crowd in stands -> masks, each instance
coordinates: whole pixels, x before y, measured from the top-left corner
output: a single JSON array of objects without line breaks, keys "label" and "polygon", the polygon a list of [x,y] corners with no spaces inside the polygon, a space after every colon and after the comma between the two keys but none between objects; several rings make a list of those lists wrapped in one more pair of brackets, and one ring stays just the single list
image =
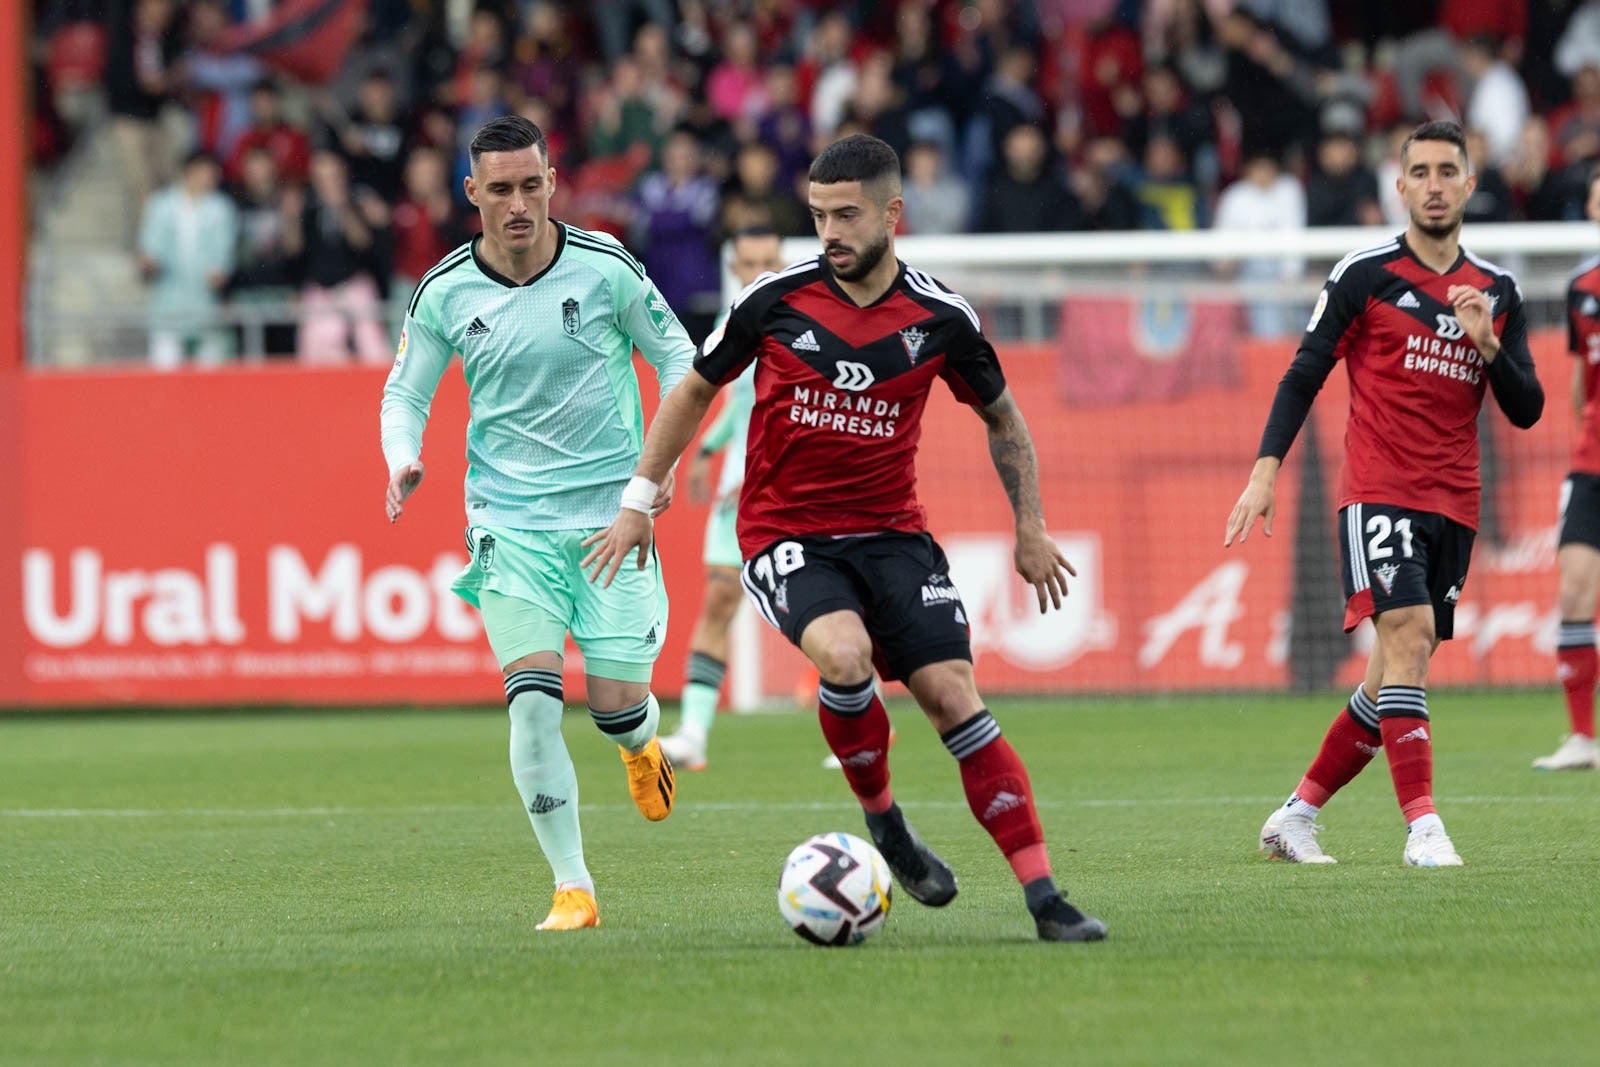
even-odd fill
[{"label": "crowd in stands", "polygon": [[473,129],[500,113],[519,112],[545,129],[559,176],[555,217],[620,235],[638,254],[693,333],[706,330],[719,302],[718,245],[729,232],[758,223],[795,236],[809,231],[803,179],[812,154],[843,134],[868,131],[892,144],[904,158],[907,234],[1231,227],[1261,229],[1405,222],[1392,188],[1403,134],[1425,118],[1458,117],[1471,129],[1479,184],[1469,220],[1580,219],[1585,173],[1600,157],[1600,0],[860,0],[572,0],[368,0],[364,32],[329,84],[299,84],[256,57],[211,48],[234,21],[271,6],[271,0],[63,0],[38,6],[39,160],[59,159],[74,131],[72,94],[98,84],[122,155],[129,201],[144,206],[130,239],[151,286],[151,306],[177,313],[187,333],[153,338],[153,354],[170,364],[180,348],[222,359],[227,346],[195,325],[223,302],[296,302],[299,322],[272,330],[267,350],[327,361],[389,359],[388,324],[374,309],[471,234],[475,219],[460,190]]}]

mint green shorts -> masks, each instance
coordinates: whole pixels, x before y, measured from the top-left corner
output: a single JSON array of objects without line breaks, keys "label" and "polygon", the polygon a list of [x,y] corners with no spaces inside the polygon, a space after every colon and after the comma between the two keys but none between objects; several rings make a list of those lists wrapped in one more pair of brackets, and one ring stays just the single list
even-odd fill
[{"label": "mint green shorts", "polygon": [[466,530],[472,558],[451,586],[455,593],[481,610],[489,642],[502,667],[535,652],[564,652],[567,632],[583,654],[588,674],[626,681],[647,681],[665,638],[668,605],[659,561],[653,550],[644,570],[638,569],[631,553],[609,588],[589,582],[580,562],[589,550],[580,543],[596,530],[528,531],[476,526]]},{"label": "mint green shorts", "polygon": [[706,523],[703,560],[707,565],[741,568],[743,561],[736,534],[737,500],[718,501],[714,504]]}]

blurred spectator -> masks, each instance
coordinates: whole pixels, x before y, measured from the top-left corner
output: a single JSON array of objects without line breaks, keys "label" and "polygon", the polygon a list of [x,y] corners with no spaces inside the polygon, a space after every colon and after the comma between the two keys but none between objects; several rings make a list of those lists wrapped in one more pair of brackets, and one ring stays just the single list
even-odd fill
[{"label": "blurred spectator", "polygon": [[977,96],[975,81],[969,85],[966,72],[951,53],[939,47],[928,7],[919,0],[903,0],[896,9],[893,78],[901,90],[914,139],[936,142],[945,159],[952,159],[958,147],[957,125],[967,117]]},{"label": "blurred spectator", "polygon": [[1048,146],[1039,127],[1022,124],[1011,127],[1002,149],[1002,166],[999,173],[991,178],[984,199],[980,228],[985,233],[1054,232],[1081,228],[1084,220],[1076,197],[1047,166]]},{"label": "blurred spectator", "polygon": [[198,363],[209,366],[220,364],[231,354],[225,333],[216,326],[221,291],[233,268],[238,220],[231,200],[219,191],[220,169],[212,156],[196,152],[185,161],[179,181],[152,196],[145,206],[139,237],[139,266],[150,286],[148,309],[150,317],[150,361],[159,370],[179,368],[187,351],[192,351]]},{"label": "blurred spectator", "polygon": [[904,157],[906,173],[903,185],[905,231],[913,235],[932,234],[952,234],[965,232],[971,213],[970,195],[965,183],[959,178],[947,172],[945,155],[936,141],[918,141],[912,143]]},{"label": "blurred spectator", "polygon": [[1155,64],[1146,70],[1143,81],[1143,111],[1129,117],[1122,134],[1132,156],[1141,157],[1151,137],[1163,136],[1173,139],[1195,167],[1206,172],[1202,179],[1215,177],[1214,129],[1210,114],[1202,107],[1188,100],[1182,84],[1173,67]]},{"label": "blurred spectator", "polygon": [[991,159],[999,159],[1012,129],[1020,125],[1041,127],[1044,117],[1044,105],[1031,86],[1037,71],[1033,50],[1014,46],[1003,54],[993,74],[985,86],[983,95],[982,120],[986,124],[992,151]]},{"label": "blurred spectator", "polygon": [[670,28],[676,20],[671,0],[603,0],[599,2],[585,5],[591,13],[597,30],[602,51],[608,63],[613,63],[627,51],[636,25],[639,19]]},{"label": "blurred spectator", "polygon": [[1551,113],[1548,118],[1550,132],[1554,145],[1551,155],[1551,163],[1559,168],[1584,164],[1600,157],[1600,68],[1583,67],[1572,77],[1572,98],[1569,103]]},{"label": "blurred spectator", "polygon": [[1134,196],[1140,208],[1141,229],[1189,230],[1199,228],[1205,224],[1205,206],[1194,183],[1190,177],[1188,163],[1176,141],[1167,137],[1155,137],[1147,143],[1142,172],[1135,183]]},{"label": "blurred spectator", "polygon": [[1106,20],[1094,29],[1089,36],[1081,62],[1081,82],[1079,92],[1083,110],[1083,124],[1088,136],[1121,136],[1126,118],[1138,111],[1140,106],[1139,84],[1142,78],[1143,62],[1138,36],[1126,26],[1113,20]]},{"label": "blurred spectator", "polygon": [[1085,213],[1085,228],[1102,231],[1131,230],[1139,227],[1139,207],[1126,181],[1132,169],[1124,142],[1114,137],[1102,137],[1090,141],[1083,154],[1083,164],[1073,170],[1070,177],[1071,185]]},{"label": "blurred spectator", "polygon": [[404,192],[392,211],[391,222],[394,250],[393,272],[395,288],[401,296],[408,296],[419,280],[449,252],[469,240],[472,233],[466,214],[452,195],[448,163],[444,153],[432,147],[419,147],[412,150],[406,159],[403,178]]},{"label": "blurred spectator", "polygon": [[822,15],[806,41],[803,55],[797,69],[801,100],[810,99],[810,122],[818,142],[817,151],[832,142],[837,127],[844,117],[846,107],[856,88],[857,70],[849,58],[853,32],[848,16],[836,9]]},{"label": "blurred spectator", "polygon": [[1576,187],[1564,178],[1566,168],[1551,166],[1551,138],[1546,119],[1534,115],[1526,121],[1518,146],[1504,169],[1504,175],[1519,206],[1521,216],[1530,221],[1555,221],[1578,217],[1576,210],[1580,186]]},{"label": "blurred spectator", "polygon": [[613,66],[611,80],[594,94],[595,113],[588,140],[589,154],[596,159],[623,155],[635,149],[642,151],[648,159],[655,159],[660,148],[665,124],[643,92],[643,82],[638,64],[631,57],[623,57]]},{"label": "blurred spectator", "polygon": [[[286,245],[288,203],[274,157],[265,147],[256,147],[247,152],[242,159],[242,179],[234,191],[238,214],[238,246],[235,269],[226,291],[235,306],[287,306],[294,298],[297,280],[295,259]],[[249,329],[245,330],[243,352],[247,355],[285,356],[295,353],[295,324],[271,319],[265,323],[259,338]]]},{"label": "blurred spectator", "polygon": [[901,91],[892,78],[893,62],[891,54],[884,51],[874,51],[860,65],[856,90],[846,112],[865,132],[886,142],[903,157],[912,139],[907,113],[902,104]]},{"label": "blurred spectator", "polygon": [[1333,131],[1326,135],[1317,146],[1315,164],[1307,183],[1306,198],[1309,206],[1307,221],[1312,226],[1380,225],[1385,219],[1378,202],[1377,178],[1361,161],[1360,144],[1352,134],[1344,131]]},{"label": "blurred spectator", "polygon": [[249,54],[222,50],[222,39],[231,26],[231,19],[220,0],[191,0],[188,13],[190,47],[182,59],[187,85],[199,93],[189,102],[198,120],[198,145],[222,159],[229,159],[238,139],[253,122],[249,94],[267,73],[261,62]]},{"label": "blurred spectator", "polygon": [[720,273],[716,247],[719,195],[716,183],[702,172],[700,144],[691,132],[679,129],[669,136],[663,148],[661,169],[644,175],[637,192],[633,236],[646,270],[696,341],[705,338],[720,306]]},{"label": "blurred spectator", "polygon": [[111,9],[106,78],[107,100],[129,203],[143,206],[155,189],[169,180],[175,170],[176,150],[161,123],[161,112],[178,86],[177,59],[182,45],[174,0],[138,0],[131,6],[117,5]]},{"label": "blurred spectator", "polygon": [[1290,147],[1305,144],[1317,128],[1317,72],[1306,61],[1283,46],[1272,29],[1239,10],[1223,17],[1218,24],[1218,35],[1226,50],[1228,69],[1223,92],[1236,109],[1253,148],[1283,153]]},{"label": "blurred spectator", "polygon": [[264,148],[272,154],[282,180],[299,183],[308,178],[311,147],[307,135],[284,119],[280,91],[274,81],[264,80],[253,88],[250,95],[251,124],[239,137],[227,162],[226,175],[229,181],[237,183],[242,179],[242,162],[245,154],[255,148]]},{"label": "blurred spectator", "polygon": [[552,110],[555,121],[551,126],[540,126],[548,135],[552,129],[569,129],[577,123],[577,108],[582,71],[572,48],[572,33],[566,22],[567,16],[561,8],[550,0],[535,0],[524,7],[524,33],[516,44],[513,83],[517,91],[526,97],[539,99]]},{"label": "blurred spectator", "polygon": [[453,100],[460,106],[469,106],[478,99],[477,75],[484,70],[504,71],[509,59],[506,25],[498,11],[491,4],[474,8],[468,27],[468,34],[457,59],[453,81]]},{"label": "blurred spectator", "polygon": [[1587,0],[1575,10],[1555,46],[1552,62],[1556,71],[1567,78],[1572,78],[1584,67],[1600,68],[1600,0]]},{"label": "blurred spectator", "polygon": [[723,57],[706,78],[704,92],[713,111],[730,122],[758,115],[764,108],[763,76],[760,69],[756,33],[747,23],[736,21],[729,24],[723,36]]},{"label": "blurred spectator", "polygon": [[1465,117],[1466,124],[1481,131],[1486,139],[1488,150],[1486,160],[1497,164],[1503,162],[1515,148],[1522,126],[1530,111],[1527,92],[1518,74],[1500,55],[1500,42],[1486,35],[1476,35],[1464,43],[1461,50],[1461,66],[1471,82]]},{"label": "blurred spectator", "polygon": [[745,228],[770,228],[782,236],[797,236],[808,232],[807,211],[789,190],[777,185],[777,156],[769,146],[758,142],[742,145],[735,159],[734,175],[723,191],[721,216],[723,240]]},{"label": "blurred spectator", "polygon": [[1401,154],[1404,143],[1414,128],[1408,121],[1393,126],[1387,134],[1385,154],[1376,171],[1376,180],[1378,200],[1384,223],[1397,230],[1404,230],[1409,224],[1409,214],[1403,199],[1398,192],[1397,184],[1401,176]]},{"label": "blurred spectator", "polygon": [[1476,180],[1475,190],[1466,203],[1464,218],[1465,222],[1504,222],[1510,219],[1513,206],[1510,188],[1499,168],[1490,158],[1485,136],[1482,131],[1472,128],[1466,131],[1467,151]]},{"label": "blurred spectator", "polygon": [[385,200],[392,202],[400,193],[402,164],[406,133],[394,81],[386,71],[374,70],[365,79],[358,92],[358,102],[352,113],[327,113],[326,146],[338,149],[348,162],[352,181],[377,193]]},{"label": "blurred spectator", "polygon": [[[1214,226],[1220,230],[1275,232],[1304,230],[1307,219],[1307,193],[1293,176],[1285,174],[1276,155],[1260,150],[1247,159],[1241,178],[1224,190],[1218,201]],[[1231,269],[1246,290],[1252,288],[1251,283],[1274,283],[1291,281],[1303,274],[1304,260],[1296,255],[1277,258],[1254,257],[1241,260]],[[1257,337],[1277,337],[1291,331],[1290,310],[1282,300],[1250,301],[1246,306],[1250,332]]]},{"label": "blurred spectator", "polygon": [[387,277],[387,208],[368,190],[352,190],[345,160],[333,151],[318,150],[311,161],[310,195],[289,194],[291,220],[285,231],[287,251],[300,258],[302,280],[299,355],[303,362],[325,365],[348,363],[353,352],[361,362],[380,364],[388,362],[393,354],[382,319],[380,280]]},{"label": "blurred spectator", "polygon": [[796,77],[793,66],[783,63],[775,63],[767,68],[765,83],[767,109],[760,119],[756,131],[757,139],[773,148],[778,158],[778,184],[785,188],[793,188],[798,177],[806,173],[811,160],[810,123],[804,111],[798,106]]},{"label": "blurred spectator", "polygon": [[476,131],[491,120],[505,114],[506,106],[503,95],[503,77],[497,67],[485,66],[474,70],[471,76],[469,96],[457,113],[455,128],[457,142],[455,157],[454,175],[458,188],[470,171],[470,143]]}]

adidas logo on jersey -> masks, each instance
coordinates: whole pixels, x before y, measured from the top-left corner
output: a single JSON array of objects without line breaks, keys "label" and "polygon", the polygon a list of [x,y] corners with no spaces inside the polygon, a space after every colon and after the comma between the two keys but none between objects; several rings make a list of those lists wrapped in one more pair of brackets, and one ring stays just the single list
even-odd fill
[{"label": "adidas logo on jersey", "polygon": [[1395,742],[1397,744],[1415,741],[1421,741],[1425,742],[1429,740],[1429,736],[1425,727],[1420,726],[1397,738]]},{"label": "adidas logo on jersey", "polygon": [[556,798],[540,792],[528,806],[529,813],[537,815],[547,814],[558,809],[567,803],[566,798]]},{"label": "adidas logo on jersey", "polygon": [[1421,304],[1412,290],[1407,290],[1399,299],[1395,305],[1399,308],[1420,309]]},{"label": "adidas logo on jersey", "polygon": [[1023,797],[1011,792],[1002,790],[996,794],[984,811],[981,821],[987,822],[1006,812],[1022,806],[1025,802]]},{"label": "adidas logo on jersey", "polygon": [[808,329],[791,343],[791,349],[797,351],[820,352],[820,345],[817,341],[812,330]]},{"label": "adidas logo on jersey", "polygon": [[466,329],[465,334],[466,337],[475,337],[487,335],[491,330],[480,318],[475,317]]}]

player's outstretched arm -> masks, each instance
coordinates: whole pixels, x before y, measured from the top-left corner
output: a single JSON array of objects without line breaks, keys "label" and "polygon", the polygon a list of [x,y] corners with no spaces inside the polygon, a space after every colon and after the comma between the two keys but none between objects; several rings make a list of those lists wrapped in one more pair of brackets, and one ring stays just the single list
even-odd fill
[{"label": "player's outstretched arm", "polygon": [[1262,456],[1257,460],[1245,489],[1229,515],[1225,535],[1224,547],[1229,547],[1236,539],[1243,543],[1257,519],[1261,519],[1264,534],[1270,538],[1272,531],[1272,521],[1275,514],[1275,481],[1282,460],[1272,456]]},{"label": "player's outstretched arm", "polygon": [[692,439],[719,388],[693,369],[668,393],[649,428],[636,472],[623,494],[619,512],[611,525],[582,542],[591,549],[581,563],[591,582],[604,578],[603,585],[609,586],[629,552],[636,550],[639,570],[645,567],[652,538],[651,514],[659,502],[663,484],[668,481],[674,464]]},{"label": "player's outstretched arm", "polygon": [[997,399],[979,411],[987,427],[990,456],[1012,508],[1016,527],[1014,562],[1017,572],[1035,588],[1041,615],[1052,606],[1058,609],[1068,593],[1067,576],[1076,576],[1076,571],[1047,533],[1042,511],[1036,452],[1026,422],[1007,388]]}]

